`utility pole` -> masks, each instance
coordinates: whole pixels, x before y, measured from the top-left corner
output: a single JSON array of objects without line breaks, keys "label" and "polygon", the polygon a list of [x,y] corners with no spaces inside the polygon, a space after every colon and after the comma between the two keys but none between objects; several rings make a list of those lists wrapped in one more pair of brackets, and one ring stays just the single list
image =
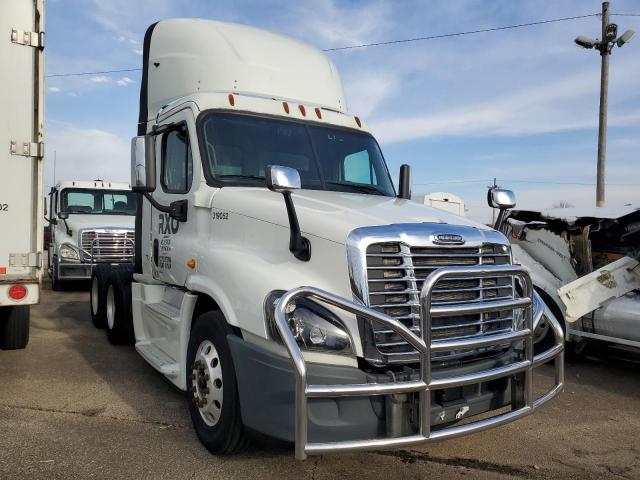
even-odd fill
[{"label": "utility pole", "polygon": [[603,2],[602,7],[602,36],[604,48],[600,47],[601,63],[601,82],[599,112],[598,154],[597,163],[596,207],[604,207],[605,203],[605,170],[606,148],[607,126],[608,84],[610,51],[607,44],[604,40],[607,34],[606,30],[609,24],[609,2]]},{"label": "utility pole", "polygon": [[599,52],[601,57],[601,77],[598,144],[597,172],[596,203],[596,207],[604,207],[605,203],[605,171],[606,149],[607,120],[608,100],[608,84],[610,55],[615,44],[620,47],[629,41],[635,32],[631,30],[627,30],[624,34],[617,38],[617,32],[618,26],[613,23],[609,23],[609,2],[602,2],[602,17],[601,39],[592,39],[588,37],[580,36],[575,39],[575,43],[584,48],[591,49],[595,48]]}]

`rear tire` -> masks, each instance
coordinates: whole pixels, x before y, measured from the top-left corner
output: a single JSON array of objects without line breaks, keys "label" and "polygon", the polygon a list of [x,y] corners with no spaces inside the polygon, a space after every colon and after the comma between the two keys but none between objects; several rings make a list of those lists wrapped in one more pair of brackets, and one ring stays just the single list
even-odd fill
[{"label": "rear tire", "polygon": [[242,449],[247,443],[247,436],[242,422],[236,376],[230,349],[226,337],[232,332],[223,315],[217,311],[205,313],[196,319],[190,335],[187,358],[187,385],[190,390],[189,411],[197,436],[206,448],[213,454],[232,454]]},{"label": "rear tire", "polygon": [[30,306],[9,306],[7,307],[0,307],[0,348],[5,350],[22,349],[27,346],[29,338],[30,310]]},{"label": "rear tire", "polygon": [[135,339],[133,324],[131,298],[131,286],[133,278],[133,266],[125,265],[121,265],[116,267],[110,274],[106,283],[105,318],[106,316],[105,328],[109,342],[115,345],[134,343]]},{"label": "rear tire", "polygon": [[107,280],[109,275],[110,265],[98,264],[92,269],[92,274],[90,288],[90,306],[92,322],[95,327],[101,329],[105,328],[106,322],[106,294]]}]

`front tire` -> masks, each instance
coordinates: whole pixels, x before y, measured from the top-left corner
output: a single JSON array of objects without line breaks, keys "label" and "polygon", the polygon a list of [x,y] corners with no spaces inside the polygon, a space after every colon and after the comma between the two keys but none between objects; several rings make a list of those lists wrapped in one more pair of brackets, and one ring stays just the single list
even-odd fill
[{"label": "front tire", "polygon": [[63,290],[62,282],[61,281],[58,276],[58,264],[57,257],[54,257],[52,271],[51,279],[52,285],[52,290],[58,292]]},{"label": "front tire", "polygon": [[206,448],[213,454],[231,454],[243,448],[246,443],[246,433],[242,423],[237,383],[232,357],[226,337],[232,332],[221,312],[214,311],[206,313],[197,318],[190,334],[187,359],[187,385],[190,390],[189,411],[197,436]]}]

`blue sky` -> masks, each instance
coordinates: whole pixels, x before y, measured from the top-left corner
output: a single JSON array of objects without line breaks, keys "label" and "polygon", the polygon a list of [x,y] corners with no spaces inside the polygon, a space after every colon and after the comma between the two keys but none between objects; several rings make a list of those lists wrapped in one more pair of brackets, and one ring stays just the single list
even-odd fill
[{"label": "blue sky", "polygon": [[[491,213],[484,205],[486,185],[496,176],[500,185],[516,190],[521,208],[547,208],[562,200],[577,206],[592,206],[595,201],[595,183],[600,56],[577,47],[572,42],[577,35],[599,36],[600,17],[589,18],[511,30],[329,53],[342,75],[350,111],[366,119],[382,147],[394,177],[403,162],[413,166],[414,192],[448,191],[464,197],[472,218],[485,221]],[[324,48],[440,34],[594,13],[600,10],[600,1],[542,1],[494,0],[406,1],[269,0],[225,1],[199,0],[46,0],[47,75],[141,67],[142,38],[148,25],[162,18],[195,17],[237,22],[276,31]],[[53,151],[57,156],[56,179],[104,179],[128,181],[129,140],[136,132],[140,71],[47,79],[47,185],[53,183]],[[614,52],[611,63],[607,168],[607,205],[640,204],[640,36]],[[611,0],[611,12],[640,14],[640,1]],[[640,17],[612,17],[623,32],[628,27],[640,32]]]}]

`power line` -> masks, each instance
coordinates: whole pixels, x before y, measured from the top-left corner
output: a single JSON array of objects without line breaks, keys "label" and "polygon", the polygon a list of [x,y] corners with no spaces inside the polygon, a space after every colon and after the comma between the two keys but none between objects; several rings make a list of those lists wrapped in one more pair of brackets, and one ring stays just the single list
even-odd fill
[{"label": "power line", "polygon": [[[455,37],[497,31],[527,27],[558,22],[587,18],[602,15],[599,13],[543,20],[534,22],[481,29],[436,35],[372,43],[323,49],[324,52],[330,52],[386,45],[399,44],[443,38]],[[111,70],[89,72],[83,72],[65,73],[46,75],[47,78],[58,77],[81,76],[87,75],[104,74],[137,71],[143,70],[140,68],[129,68],[125,69]],[[635,14],[617,14],[622,15],[635,16]]]},{"label": "power line", "polygon": [[[595,186],[595,183],[581,182],[570,182],[550,181],[540,180],[518,179],[511,179],[497,178],[502,182],[538,184],[559,185]],[[423,186],[431,185],[448,184],[479,183],[493,182],[493,179],[463,180],[455,180],[447,180],[432,182],[418,183],[414,183],[414,185]],[[640,186],[640,183],[606,183],[610,186]]]},{"label": "power line", "polygon": [[543,20],[534,22],[504,26],[481,29],[452,33],[396,40],[356,45],[330,48],[322,50],[327,52],[378,46],[413,42],[452,37],[491,32],[539,25],[599,16],[601,13],[593,13],[584,15]]},{"label": "power line", "polygon": [[129,69],[107,70],[103,71],[85,72],[78,72],[68,73],[54,74],[46,75],[47,78],[56,77],[63,77],[78,76],[93,75],[104,74],[117,73],[137,71],[141,71],[143,68],[127,68]]}]

